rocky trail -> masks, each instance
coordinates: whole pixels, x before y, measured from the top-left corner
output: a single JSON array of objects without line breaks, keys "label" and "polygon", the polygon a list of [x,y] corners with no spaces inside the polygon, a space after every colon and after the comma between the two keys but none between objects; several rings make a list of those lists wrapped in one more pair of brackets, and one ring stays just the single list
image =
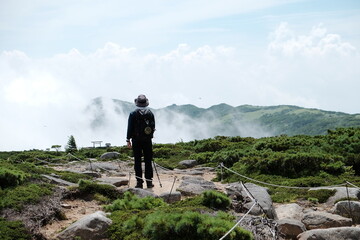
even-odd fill
[{"label": "rocky trail", "polygon": [[[243,217],[240,226],[253,232],[255,239],[343,239],[360,240],[360,201],[340,202],[335,204],[336,200],[346,197],[345,187],[336,189],[337,193],[324,204],[312,204],[307,201],[285,204],[277,204],[273,203],[270,196],[265,188],[252,183],[240,183],[224,184],[212,181],[216,175],[215,169],[211,168],[184,164],[184,169],[167,170],[158,165],[153,180],[155,187],[151,189],[133,189],[136,183],[133,171],[132,161],[107,161],[103,162],[74,162],[64,165],[53,167],[57,170],[84,173],[95,176],[97,181],[116,186],[119,191],[129,190],[140,196],[149,196],[162,197],[166,200],[170,200],[169,193],[171,192],[171,201],[175,201],[199,194],[208,189],[212,189],[224,192],[232,199],[232,213],[239,219]],[[45,225],[38,226],[39,232],[45,239],[67,239],[61,236],[63,230],[80,220],[103,211],[101,204],[94,200],[67,197],[57,200],[63,216],[61,220],[54,218],[47,220]],[[347,189],[350,193],[350,197],[360,199],[360,190],[355,187]],[[57,182],[56,176],[48,176],[48,180],[61,186],[68,185],[62,181]],[[255,198],[261,207],[257,205],[249,211],[253,203],[249,197],[247,191]],[[349,215],[349,205],[352,210],[351,219]],[[243,218],[245,212],[250,214]]]}]

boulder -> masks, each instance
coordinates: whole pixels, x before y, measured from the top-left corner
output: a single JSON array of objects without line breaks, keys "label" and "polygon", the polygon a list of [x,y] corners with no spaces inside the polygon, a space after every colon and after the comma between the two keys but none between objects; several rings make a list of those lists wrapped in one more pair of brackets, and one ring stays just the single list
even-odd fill
[{"label": "boulder", "polygon": [[215,172],[215,168],[211,167],[196,167],[198,168],[194,168],[193,170],[205,172]]},{"label": "boulder", "polygon": [[325,212],[319,212],[315,211],[310,213],[305,214],[302,221],[305,225],[307,229],[311,230],[312,229],[318,229],[340,227],[351,226],[353,221],[349,218],[342,217],[342,216],[329,213]]},{"label": "boulder", "polygon": [[198,164],[196,160],[185,160],[181,161],[177,164],[182,167],[189,168],[196,166]]},{"label": "boulder", "polygon": [[258,216],[247,215],[244,219],[242,214],[238,216],[236,216],[237,220],[235,221],[239,221],[242,217],[243,219],[238,226],[249,231],[254,235],[254,239],[257,240],[272,240],[277,239],[274,235],[277,231],[277,221],[270,219]]},{"label": "boulder", "polygon": [[187,171],[185,174],[190,175],[204,175],[204,172],[200,171],[192,170]]},{"label": "boulder", "polygon": [[120,154],[121,153],[115,152],[107,152],[103,154],[100,156],[100,159],[104,160],[111,159],[115,159],[119,158]]},{"label": "boulder", "polygon": [[278,225],[278,230],[280,235],[284,237],[286,239],[296,239],[296,238],[298,235],[306,230],[305,226],[301,221],[292,219],[282,219],[277,221]]},{"label": "boulder", "polygon": [[108,174],[112,176],[121,177],[126,177],[129,175],[127,173],[115,171],[116,170],[110,170],[109,172],[108,170]]},{"label": "boulder", "polygon": [[138,188],[125,188],[123,189],[119,189],[120,194],[121,193],[125,193],[123,192],[129,191],[135,195],[136,195],[141,198],[143,198],[149,196],[156,198],[160,197],[159,196],[155,194],[154,193],[144,189]]},{"label": "boulder", "polygon": [[303,208],[299,206],[299,205],[295,203],[290,203],[292,204],[283,204],[276,207],[275,209],[278,219],[293,219],[301,221],[303,218]]},{"label": "boulder", "polygon": [[327,200],[326,204],[329,205],[334,205],[338,200],[343,199],[348,197],[347,192],[349,193],[349,197],[351,198],[355,198],[360,199],[360,189],[356,188],[337,187],[319,187],[317,188],[313,188],[309,189],[309,191],[314,190],[328,189],[332,190],[336,190],[336,193]]},{"label": "boulder", "polygon": [[100,178],[101,176],[101,174],[97,172],[87,171],[83,172],[81,172],[82,174],[90,176],[96,178]]},{"label": "boulder", "polygon": [[[246,209],[250,209],[254,202],[250,198],[247,193],[247,191],[257,200],[258,204],[251,210],[250,214],[255,215],[259,215],[263,214],[263,209],[268,218],[274,219],[278,219],[274,208],[272,202],[272,200],[268,192],[268,189],[257,185],[252,183],[245,183],[244,185],[247,189],[243,189],[240,183],[233,183],[226,187],[227,194],[234,199],[239,199],[244,201],[243,206]],[[257,206],[260,205],[261,207]]]},{"label": "boulder", "polygon": [[42,174],[43,177],[49,180],[53,184],[55,184],[63,186],[77,186],[77,184],[63,180],[59,178],[44,174]]},{"label": "boulder", "polygon": [[163,199],[165,202],[169,203],[173,203],[181,200],[181,193],[177,191],[176,191],[171,193],[169,192],[165,192],[161,194],[160,195],[159,197]]},{"label": "boulder", "polygon": [[359,224],[360,222],[360,202],[356,201],[341,201],[335,204],[333,211],[334,213],[344,217],[351,218],[353,219],[353,223],[355,223]]},{"label": "boulder", "polygon": [[74,239],[77,237],[82,239],[93,240],[100,240],[106,238],[106,232],[108,228],[112,223],[111,219],[107,218],[105,213],[101,211],[98,211],[94,213],[86,216],[76,222],[72,224],[58,235],[57,238],[60,240],[65,240]]},{"label": "boulder", "polygon": [[111,162],[94,162],[88,165],[87,165],[86,169],[88,170],[95,171],[99,171],[103,170],[108,171],[115,170],[119,170],[119,168],[118,164]]},{"label": "boulder", "polygon": [[103,183],[110,184],[111,184],[117,187],[124,186],[128,185],[129,181],[130,180],[126,178],[114,177],[104,177],[102,178],[98,178],[97,180]]},{"label": "boulder", "polygon": [[180,192],[184,195],[187,196],[191,196],[198,195],[202,193],[207,190],[215,190],[216,188],[215,184],[213,182],[204,180],[202,177],[184,176],[180,185],[176,190]]},{"label": "boulder", "polygon": [[304,232],[299,235],[298,236],[298,240],[360,240],[360,228],[358,227],[341,227],[337,228],[321,229],[316,229]]}]

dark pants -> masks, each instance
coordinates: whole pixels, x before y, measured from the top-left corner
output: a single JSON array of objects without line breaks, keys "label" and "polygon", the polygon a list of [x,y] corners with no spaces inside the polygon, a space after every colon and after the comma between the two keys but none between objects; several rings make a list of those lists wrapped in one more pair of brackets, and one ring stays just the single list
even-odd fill
[{"label": "dark pants", "polygon": [[135,171],[135,174],[138,182],[143,182],[142,177],[142,166],[141,161],[142,155],[144,156],[145,168],[145,176],[146,180],[152,180],[153,176],[152,162],[153,154],[152,147],[152,143],[151,139],[144,140],[134,139],[132,141],[132,146],[134,155],[135,163],[134,167]]}]

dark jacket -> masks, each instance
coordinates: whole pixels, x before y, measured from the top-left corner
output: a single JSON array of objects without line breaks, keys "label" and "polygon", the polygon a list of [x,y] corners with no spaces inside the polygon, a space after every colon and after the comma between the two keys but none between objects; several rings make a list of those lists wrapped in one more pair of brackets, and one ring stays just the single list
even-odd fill
[{"label": "dark jacket", "polygon": [[[128,120],[127,136],[127,140],[139,138],[146,138],[151,139],[155,130],[155,118],[153,114],[149,108],[137,108],[137,109],[130,113]],[[147,117],[145,118],[149,119],[151,130],[152,128],[152,133],[146,136],[142,134],[139,135],[139,127],[142,115],[146,115]]]}]

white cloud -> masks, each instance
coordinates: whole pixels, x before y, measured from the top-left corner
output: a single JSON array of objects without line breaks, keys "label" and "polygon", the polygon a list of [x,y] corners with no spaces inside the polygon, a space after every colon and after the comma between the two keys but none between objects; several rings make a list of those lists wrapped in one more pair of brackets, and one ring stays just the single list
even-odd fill
[{"label": "white cloud", "polygon": [[32,73],[26,78],[21,77],[13,80],[9,85],[5,87],[5,95],[6,99],[10,102],[15,102],[19,104],[29,105],[33,105],[50,104],[59,103],[59,99],[60,95],[58,93],[60,89],[55,79],[45,73]]},{"label": "white cloud", "polygon": [[[181,44],[174,49],[162,54],[154,53],[144,54],[132,47],[126,47],[110,42],[86,55],[75,48],[66,53],[61,53],[48,58],[33,58],[20,51],[5,51],[0,56],[0,103],[2,114],[0,121],[0,131],[4,137],[0,145],[3,150],[13,149],[18,146],[22,148],[48,147],[52,144],[65,144],[68,135],[74,135],[82,146],[88,146],[91,140],[104,140],[116,145],[122,144],[125,136],[126,118],[121,119],[107,110],[110,121],[106,128],[95,132],[89,129],[89,115],[83,111],[92,98],[102,96],[109,99],[113,98],[132,102],[138,94],[143,93],[149,97],[151,107],[158,108],[174,104],[192,104],[202,107],[207,107],[224,102],[234,106],[245,104],[260,105],[271,105],[288,104],[354,113],[360,111],[357,104],[360,100],[357,91],[360,87],[359,55],[356,48],[337,34],[328,32],[324,25],[316,25],[306,34],[300,34],[285,23],[278,26],[273,32],[267,49],[260,55],[243,54],[247,50],[233,47],[205,45],[194,48],[188,44]],[[169,132],[159,132],[157,141],[169,141],[174,134]],[[185,140],[193,135],[184,133]],[[188,128],[184,127],[185,133]]]},{"label": "white cloud", "polygon": [[288,23],[285,22],[280,24],[276,30],[270,35],[272,40],[269,44],[269,51],[273,53],[278,53],[282,54],[286,56],[294,56],[299,55],[311,57],[312,56],[322,56],[330,54],[350,55],[356,53],[356,48],[349,43],[342,40],[340,35],[336,34],[327,33],[327,29],[322,26],[322,24],[313,27],[308,35],[296,35],[293,31],[289,29]]}]

